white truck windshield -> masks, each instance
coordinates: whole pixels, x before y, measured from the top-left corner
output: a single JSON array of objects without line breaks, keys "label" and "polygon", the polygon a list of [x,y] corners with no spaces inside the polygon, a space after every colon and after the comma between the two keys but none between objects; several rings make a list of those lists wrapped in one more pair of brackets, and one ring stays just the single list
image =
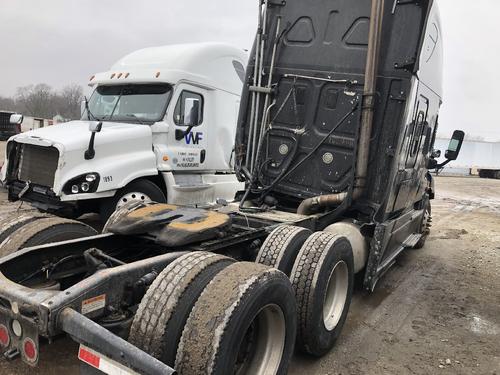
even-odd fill
[{"label": "white truck windshield", "polygon": [[146,123],[152,123],[163,120],[171,95],[171,86],[164,84],[153,84],[147,85],[137,84],[135,85],[105,86],[101,86],[96,89],[89,100],[88,107],[89,111],[84,113],[83,120],[114,121]]}]

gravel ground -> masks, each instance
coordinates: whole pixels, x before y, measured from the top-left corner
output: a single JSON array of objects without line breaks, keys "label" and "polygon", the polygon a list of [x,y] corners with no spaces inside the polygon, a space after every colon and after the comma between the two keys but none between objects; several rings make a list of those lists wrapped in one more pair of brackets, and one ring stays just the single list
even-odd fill
[{"label": "gravel ground", "polygon": [[[315,374],[465,374],[500,374],[500,181],[469,178],[437,178],[437,199],[433,203],[434,228],[424,250],[406,252],[380,282],[372,295],[357,289],[345,329],[335,349],[324,358],[314,360],[297,354],[290,369],[290,375]],[[51,345],[43,345],[41,352],[41,365],[35,373],[46,375],[79,372],[79,365],[76,359],[77,347],[71,340],[62,338]],[[0,359],[0,374],[34,374],[34,370],[17,361],[10,363]],[[0,190],[0,215],[9,214],[19,209],[19,204],[5,203],[5,193]]]}]

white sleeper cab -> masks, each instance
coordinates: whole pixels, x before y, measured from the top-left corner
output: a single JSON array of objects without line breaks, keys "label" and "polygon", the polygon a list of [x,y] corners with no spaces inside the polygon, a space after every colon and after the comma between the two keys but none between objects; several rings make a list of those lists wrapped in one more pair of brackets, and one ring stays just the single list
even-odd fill
[{"label": "white sleeper cab", "polygon": [[131,201],[146,200],[182,205],[208,205],[219,199],[232,200],[241,187],[233,171],[235,131],[247,59],[245,51],[232,46],[218,43],[204,43],[167,46],[140,50],[121,59],[108,72],[97,74],[91,78],[89,85],[95,88],[91,97],[82,104],[82,119],[17,135],[9,139],[1,180],[9,188],[9,199],[28,201],[42,211],[74,216],[90,212],[99,212],[105,221],[117,207]]}]

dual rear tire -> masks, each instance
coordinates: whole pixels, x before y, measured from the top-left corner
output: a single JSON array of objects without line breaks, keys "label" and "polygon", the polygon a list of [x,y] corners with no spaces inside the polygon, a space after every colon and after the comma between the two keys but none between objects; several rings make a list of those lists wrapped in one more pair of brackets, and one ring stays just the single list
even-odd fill
[{"label": "dual rear tire", "polygon": [[22,214],[17,218],[0,221],[0,258],[14,253],[25,248],[76,239],[96,235],[98,231],[87,225],[77,221],[36,213]]},{"label": "dual rear tire", "polygon": [[345,237],[331,233],[321,232],[313,233],[307,229],[286,225],[277,228],[269,235],[261,248],[256,261],[281,270],[290,277],[297,305],[298,319],[297,348],[307,354],[318,357],[327,353],[335,344],[341,332],[346,320],[352,298],[354,286],[354,258],[350,241]]},{"label": "dual rear tire", "polygon": [[351,245],[345,237],[325,232],[313,233],[306,229],[288,226],[277,227],[266,240],[257,258],[261,263],[236,262],[232,259],[212,253],[196,252],[184,255],[171,264],[158,276],[145,295],[139,307],[130,331],[129,341],[141,349],[177,370],[179,374],[246,374],[251,375],[286,374],[295,347],[313,356],[323,356],[333,347],[344,325],[352,298],[354,279],[354,263]]},{"label": "dual rear tire", "polygon": [[354,286],[354,261],[350,243],[346,238],[329,233],[317,232],[308,238],[301,249],[291,274],[291,279],[294,290],[298,308],[298,325],[297,346],[302,352],[317,357],[323,356],[332,349],[340,335],[346,320],[352,298]]},{"label": "dual rear tire", "polygon": [[148,290],[141,303],[132,325],[129,338],[130,342],[176,369],[181,374],[286,374],[293,351],[296,335],[296,309],[292,287],[287,277],[281,271],[253,263],[236,263],[231,259],[214,253],[189,253],[176,260],[162,272]]}]

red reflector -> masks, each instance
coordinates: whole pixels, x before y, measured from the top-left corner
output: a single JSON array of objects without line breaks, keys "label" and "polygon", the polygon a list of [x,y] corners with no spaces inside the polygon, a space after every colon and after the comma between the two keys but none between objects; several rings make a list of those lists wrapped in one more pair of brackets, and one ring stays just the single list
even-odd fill
[{"label": "red reflector", "polygon": [[96,355],[90,352],[83,347],[80,347],[79,352],[78,358],[84,362],[96,368],[99,368],[100,362],[100,358]]},{"label": "red reflector", "polygon": [[10,336],[6,326],[4,325],[0,325],[0,344],[5,347],[9,346],[10,342]]},{"label": "red reflector", "polygon": [[31,338],[26,338],[23,343],[23,351],[26,358],[29,362],[36,362],[38,358],[38,354],[36,345],[33,340],[29,339]]}]

